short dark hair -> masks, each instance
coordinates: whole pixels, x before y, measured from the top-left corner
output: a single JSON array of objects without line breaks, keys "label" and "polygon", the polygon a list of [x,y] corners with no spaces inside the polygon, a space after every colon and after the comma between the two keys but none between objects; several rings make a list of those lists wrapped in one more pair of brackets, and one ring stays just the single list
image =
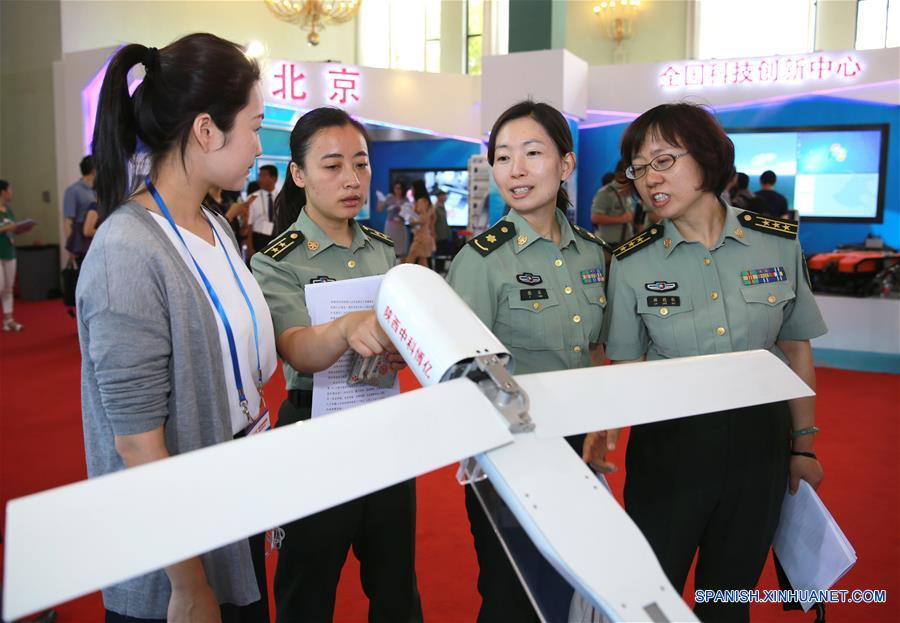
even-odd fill
[{"label": "short dark hair", "polygon": [[734,173],[734,145],[713,115],[702,106],[686,103],[673,103],[657,106],[642,114],[629,125],[621,139],[621,157],[630,163],[649,137],[659,138],[688,151],[700,167],[702,175],[701,190],[720,195],[724,190]]},{"label": "short dark hair", "polygon": [[[526,100],[513,105],[501,114],[492,127],[487,150],[488,161],[493,167],[497,136],[499,132],[506,123],[521,118],[528,117],[534,120],[543,127],[555,144],[561,158],[574,150],[571,131],[567,121],[559,111],[548,104]],[[570,204],[569,197],[561,182],[557,193],[556,207],[565,212]]]},{"label": "short dark hair", "polygon": [[759,180],[760,184],[769,185],[773,185],[777,182],[777,177],[775,173],[770,170],[765,170],[760,176]]},{"label": "short dark hair", "polygon": [[279,175],[278,169],[275,165],[267,164],[259,167],[259,172],[265,172],[276,180],[278,179]]},{"label": "short dark hair", "polygon": [[246,192],[248,195],[260,190],[260,186],[258,182],[254,180],[249,182],[247,186]]},{"label": "short dark hair", "polygon": [[742,172],[737,172],[737,189],[742,190],[749,188],[749,176]]},{"label": "short dark hair", "polygon": [[0,179],[0,192],[4,192],[8,189],[10,185],[8,181]]},{"label": "short dark hair", "polygon": [[94,158],[90,155],[83,157],[79,164],[79,168],[82,176],[90,175],[95,169],[93,159]]},{"label": "short dark hair", "polygon": [[[364,126],[343,110],[331,107],[320,107],[307,112],[297,121],[291,132],[289,142],[292,163],[305,170],[305,158],[314,137],[319,131],[332,127],[352,126],[360,132],[368,148],[370,138]],[[297,218],[306,202],[306,192],[294,183],[293,178],[289,170],[275,202],[275,230],[279,234],[287,229]]]},{"label": "short dark hair", "polygon": [[[152,172],[161,157],[176,149],[183,160],[194,120],[201,113],[208,113],[217,127],[226,134],[232,130],[238,112],[248,104],[252,88],[260,80],[260,71],[256,61],[246,55],[241,46],[211,34],[194,32],[159,50],[139,44],[128,44],[118,50],[109,63],[100,92],[92,149],[97,169],[96,191],[101,209],[107,213],[113,210],[135,189],[137,180],[129,181],[128,162],[137,151],[149,152]],[[145,76],[133,95],[129,97],[128,74],[138,63],[145,67]]]},{"label": "short dark hair", "polygon": [[607,172],[602,176],[601,181],[601,186],[605,186],[612,182],[616,177],[615,173],[611,172]]}]

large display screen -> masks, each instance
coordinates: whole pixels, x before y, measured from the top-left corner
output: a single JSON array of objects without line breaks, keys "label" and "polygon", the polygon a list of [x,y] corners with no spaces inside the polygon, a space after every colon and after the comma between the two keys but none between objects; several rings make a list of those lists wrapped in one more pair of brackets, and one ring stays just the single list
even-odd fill
[{"label": "large display screen", "polygon": [[423,179],[431,196],[432,204],[437,203],[437,190],[443,190],[448,194],[445,203],[448,225],[452,227],[467,227],[469,222],[468,189],[468,169],[390,169],[390,188],[393,189],[395,183],[400,181],[412,202],[411,185],[415,179]]},{"label": "large display screen", "polygon": [[735,146],[735,168],[750,177],[750,191],[759,190],[759,176],[766,170],[774,171],[778,179],[774,189],[786,197],[790,208],[806,220],[881,222],[883,209],[888,131],[886,124],[866,126],[843,126],[743,129],[731,129],[727,131]]}]

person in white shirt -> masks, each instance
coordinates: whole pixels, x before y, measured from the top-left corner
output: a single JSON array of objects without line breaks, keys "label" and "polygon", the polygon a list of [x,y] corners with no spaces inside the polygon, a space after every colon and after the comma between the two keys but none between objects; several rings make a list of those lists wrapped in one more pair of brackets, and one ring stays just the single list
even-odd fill
[{"label": "person in white shirt", "polygon": [[264,249],[278,232],[274,231],[275,218],[274,214],[275,190],[278,177],[278,169],[273,165],[264,165],[259,168],[258,179],[260,190],[256,193],[256,197],[250,206],[248,221],[251,230],[251,234],[248,239],[248,257],[257,251]]}]

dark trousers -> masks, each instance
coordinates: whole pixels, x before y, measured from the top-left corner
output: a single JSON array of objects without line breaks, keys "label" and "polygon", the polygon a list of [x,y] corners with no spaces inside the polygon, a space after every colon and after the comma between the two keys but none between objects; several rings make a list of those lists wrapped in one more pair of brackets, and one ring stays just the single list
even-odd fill
[{"label": "dark trousers", "polygon": [[[517,573],[491,523],[471,486],[465,486],[465,502],[479,566],[478,587],[482,602],[477,619],[478,623],[528,623],[540,620]],[[542,603],[547,615],[554,619],[561,615],[565,621],[573,589],[548,565],[521,529],[517,547],[530,561],[520,560],[520,564],[526,564],[540,558],[537,565],[544,568],[533,569],[531,577],[542,585],[542,595],[549,598],[549,603]],[[490,503],[498,508],[505,521],[516,522],[511,512],[495,493]],[[566,438],[574,451],[581,455],[584,434]]]},{"label": "dark trousers", "polygon": [[[252,560],[261,598],[259,601],[243,606],[237,606],[233,604],[220,604],[220,610],[222,623],[269,623],[268,595],[266,578],[265,557],[265,533],[249,537]],[[106,609],[105,614],[105,623],[166,623],[166,619],[145,619],[126,616]]]},{"label": "dark trousers", "polygon": [[[415,480],[410,480],[283,526],[285,536],[280,549],[274,583],[277,622],[281,623],[332,622],[337,588],[341,571],[351,546],[360,564],[361,585],[370,602],[368,620],[373,623],[413,623],[422,621],[422,612],[415,571]],[[279,411],[278,426],[309,418],[309,407],[295,405],[289,400],[283,403]]]},{"label": "dark trousers", "polygon": [[[787,404],[782,402],[632,427],[626,457],[625,508],[648,540],[675,590],[682,591],[695,554],[699,549],[694,586],[699,590],[753,589],[758,582],[774,536],[787,484],[789,461],[790,417]],[[702,621],[749,621],[749,604],[708,603],[696,605],[695,612]]]}]

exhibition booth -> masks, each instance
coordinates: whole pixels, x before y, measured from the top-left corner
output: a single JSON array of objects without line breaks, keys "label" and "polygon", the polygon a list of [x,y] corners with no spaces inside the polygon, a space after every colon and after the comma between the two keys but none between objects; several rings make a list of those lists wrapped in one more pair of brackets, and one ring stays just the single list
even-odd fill
[{"label": "exhibition booth", "polygon": [[[748,174],[754,191],[759,174],[768,169],[778,173],[778,188],[801,217],[800,240],[807,254],[829,251],[842,244],[880,238],[887,247],[900,247],[900,58],[896,49],[818,53],[791,56],[591,66],[570,52],[558,49],[485,57],[481,76],[381,69],[334,63],[301,62],[288,59],[262,58],[266,107],[260,164],[275,164],[282,180],[290,159],[288,140],[291,128],[303,112],[322,105],[343,107],[370,128],[373,177],[370,198],[360,219],[381,230],[385,217],[375,209],[378,193],[388,194],[393,182],[422,177],[430,188],[447,190],[449,224],[459,231],[478,232],[503,214],[503,203],[491,190],[483,156],[492,121],[510,104],[525,98],[551,103],[565,114],[573,131],[579,168],[567,187],[574,206],[569,215],[582,226],[590,227],[590,203],[604,173],[612,171],[619,157],[618,143],[628,123],[645,110],[665,101],[692,101],[712,107],[736,145],[736,169]],[[106,63],[113,48],[67,55],[54,65],[58,171],[68,171],[90,149],[93,115]],[[821,303],[832,330],[817,346],[829,349],[874,352],[900,358],[900,301],[839,298],[840,306],[823,297]],[[56,182],[60,195],[71,180],[63,174]],[[859,317],[872,321],[860,327]]]}]

